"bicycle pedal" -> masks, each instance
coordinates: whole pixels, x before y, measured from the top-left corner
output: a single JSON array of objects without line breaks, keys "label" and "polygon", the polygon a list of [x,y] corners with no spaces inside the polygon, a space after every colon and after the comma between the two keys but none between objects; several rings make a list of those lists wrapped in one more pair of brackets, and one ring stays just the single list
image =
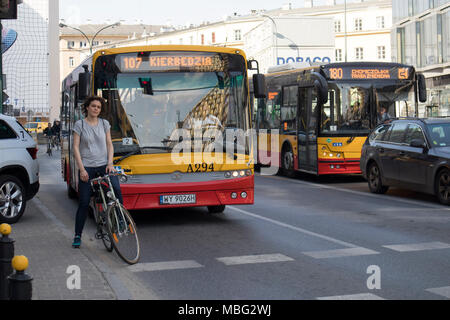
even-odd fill
[{"label": "bicycle pedal", "polygon": [[104,238],[104,237],[103,233],[99,232],[95,234],[95,238],[98,240],[100,240]]}]

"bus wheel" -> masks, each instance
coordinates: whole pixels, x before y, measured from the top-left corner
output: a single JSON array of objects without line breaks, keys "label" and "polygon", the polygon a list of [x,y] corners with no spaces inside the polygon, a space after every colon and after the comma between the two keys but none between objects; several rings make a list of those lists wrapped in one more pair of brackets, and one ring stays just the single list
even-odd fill
[{"label": "bus wheel", "polygon": [[208,206],[207,209],[208,207],[208,212],[211,214],[216,214],[225,212],[224,211],[226,206],[224,205],[220,205],[218,206]]},{"label": "bus wheel", "polygon": [[282,174],[288,177],[294,177],[295,173],[294,168],[294,158],[292,149],[289,147],[284,147],[283,150],[281,158],[281,174]]}]

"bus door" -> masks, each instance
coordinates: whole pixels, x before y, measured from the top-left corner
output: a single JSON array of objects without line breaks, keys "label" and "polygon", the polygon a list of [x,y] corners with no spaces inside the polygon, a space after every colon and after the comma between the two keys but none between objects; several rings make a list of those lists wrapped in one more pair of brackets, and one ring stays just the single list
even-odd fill
[{"label": "bus door", "polygon": [[279,139],[280,118],[281,106],[281,89],[279,90],[275,90],[269,91],[267,99],[258,99],[257,124],[258,122],[258,162],[264,165],[272,165],[271,163],[267,163],[273,156],[271,151],[279,152],[279,150],[273,150],[272,145],[272,137],[274,134],[274,139]]},{"label": "bus door", "polygon": [[317,104],[318,106],[317,96],[314,87],[299,87],[298,130],[298,166],[299,170],[306,171],[312,173],[318,173],[318,155],[317,146],[318,122]]},{"label": "bus door", "polygon": [[69,112],[68,110],[69,117],[67,126],[68,130],[68,142],[70,170],[70,184],[75,188],[77,184],[78,175],[77,174],[77,168],[73,150],[73,144],[72,131],[74,127],[75,123],[79,118],[77,110],[77,96],[76,94],[77,90],[77,86],[73,85],[70,89],[69,102]]}]

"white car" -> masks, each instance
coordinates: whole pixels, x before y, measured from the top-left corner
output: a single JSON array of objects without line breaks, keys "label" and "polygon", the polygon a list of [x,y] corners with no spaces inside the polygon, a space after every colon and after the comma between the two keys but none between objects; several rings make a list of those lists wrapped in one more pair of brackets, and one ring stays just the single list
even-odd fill
[{"label": "white car", "polygon": [[0,114],[0,223],[7,223],[11,224],[17,222],[24,213],[26,205],[26,201],[32,199],[37,193],[39,189],[39,166],[37,158],[37,147],[36,143],[33,139],[15,118],[6,116]]}]

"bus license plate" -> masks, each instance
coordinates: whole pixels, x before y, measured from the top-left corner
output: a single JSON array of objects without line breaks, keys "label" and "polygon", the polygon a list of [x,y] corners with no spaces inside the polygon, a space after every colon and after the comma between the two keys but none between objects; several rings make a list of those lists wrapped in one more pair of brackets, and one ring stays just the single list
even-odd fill
[{"label": "bus license plate", "polygon": [[195,204],[196,202],[196,195],[194,194],[184,194],[180,195],[166,195],[160,196],[160,205],[167,205],[186,204]]}]

